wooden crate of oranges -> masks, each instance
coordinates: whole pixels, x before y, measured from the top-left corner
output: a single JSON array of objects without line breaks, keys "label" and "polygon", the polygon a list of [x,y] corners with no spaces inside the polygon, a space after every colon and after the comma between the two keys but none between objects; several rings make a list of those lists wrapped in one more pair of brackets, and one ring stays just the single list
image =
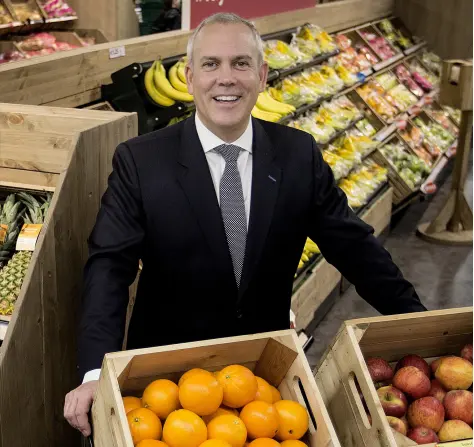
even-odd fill
[{"label": "wooden crate of oranges", "polygon": [[422,445],[433,447],[472,447],[473,402],[472,397],[473,368],[472,363],[473,319],[472,307],[370,318],[346,321],[320,363],[315,376],[341,442],[346,447],[404,447]]},{"label": "wooden crate of oranges", "polygon": [[227,338],[108,354],[104,357],[97,395],[92,409],[94,447],[236,447],[269,447],[340,447],[336,434],[296,334],[293,330]]}]

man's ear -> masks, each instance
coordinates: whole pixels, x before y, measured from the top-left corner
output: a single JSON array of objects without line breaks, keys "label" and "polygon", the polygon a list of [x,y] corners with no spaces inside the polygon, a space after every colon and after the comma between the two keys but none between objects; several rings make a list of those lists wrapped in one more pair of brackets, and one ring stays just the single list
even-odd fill
[{"label": "man's ear", "polygon": [[193,72],[192,68],[189,63],[187,63],[185,68],[185,72],[187,83],[188,92],[192,95],[193,95]]},{"label": "man's ear", "polygon": [[262,92],[265,90],[266,86],[269,68],[267,63],[263,62],[259,70],[259,76],[260,80],[259,85],[259,91]]}]

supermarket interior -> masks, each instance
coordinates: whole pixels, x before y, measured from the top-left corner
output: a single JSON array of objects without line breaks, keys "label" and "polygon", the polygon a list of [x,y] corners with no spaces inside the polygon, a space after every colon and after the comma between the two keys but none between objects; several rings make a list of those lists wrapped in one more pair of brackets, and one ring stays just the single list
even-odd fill
[{"label": "supermarket interior", "polygon": [[472,71],[473,2],[467,0],[0,0],[0,447],[404,447],[415,446],[472,447],[473,244]]}]

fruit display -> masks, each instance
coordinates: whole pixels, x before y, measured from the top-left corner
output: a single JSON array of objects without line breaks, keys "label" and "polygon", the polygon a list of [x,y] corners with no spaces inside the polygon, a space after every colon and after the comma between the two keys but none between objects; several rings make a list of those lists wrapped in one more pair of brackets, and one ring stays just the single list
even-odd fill
[{"label": "fruit display", "polygon": [[402,142],[387,143],[379,150],[385,158],[390,161],[394,168],[411,189],[414,190],[420,185],[430,172],[429,166],[421,159],[417,156],[409,153]]},{"label": "fruit display", "polygon": [[337,50],[337,46],[333,38],[319,26],[312,24],[307,24],[298,28],[292,39],[292,45],[298,48],[303,52],[313,57],[318,55],[331,53]]},{"label": "fruit display", "polygon": [[378,35],[374,30],[369,29],[365,29],[359,31],[362,37],[368,42],[370,46],[378,57],[383,61],[387,60],[397,55],[397,53],[394,49],[384,37]]},{"label": "fruit display", "polygon": [[452,134],[447,130],[440,124],[434,121],[430,120],[424,120],[420,117],[415,117],[413,122],[420,130],[431,144],[436,146],[441,150],[439,151],[444,151],[450,147],[454,143],[456,136]]},{"label": "fruit display", "polygon": [[421,98],[425,93],[423,89],[419,86],[406,66],[401,64],[395,67],[394,71],[399,80],[403,83],[403,85],[409,89],[411,93],[413,93],[416,97]]},{"label": "fruit display", "polygon": [[352,102],[347,97],[343,96],[329,102],[323,103],[317,111],[309,112],[305,115],[289,123],[289,127],[294,127],[309,133],[314,137],[316,142],[322,144],[327,143],[337,132],[342,131],[348,127],[358,119],[362,118],[362,114]]},{"label": "fruit display", "polygon": [[387,40],[393,45],[397,46],[402,50],[406,50],[414,46],[414,43],[409,37],[405,36],[401,30],[396,28],[390,19],[383,19],[377,26],[378,28]]},{"label": "fruit display", "polygon": [[339,34],[335,37],[340,53],[335,58],[339,63],[352,73],[364,72],[379,62],[379,60],[367,47],[367,46],[358,42],[354,43],[352,41],[347,35]]},{"label": "fruit display", "polygon": [[309,62],[312,58],[310,55],[299,50],[299,48],[288,44],[280,40],[268,40],[264,42],[264,58],[270,69],[283,69],[292,67],[300,63]]},{"label": "fruit display", "polygon": [[0,251],[0,315],[9,316],[13,313],[15,303],[20,293],[21,287],[29,265],[31,260],[32,252],[28,251],[16,251],[16,242],[23,224],[40,224],[44,223],[51,201],[51,195],[36,198],[28,193],[22,192],[10,194],[5,201],[0,207],[0,231]]},{"label": "fruit display", "polygon": [[419,61],[413,58],[408,64],[409,69],[415,82],[426,92],[429,92],[438,87],[439,83],[439,78],[435,75],[431,73],[423,67]]},{"label": "fruit display", "polygon": [[[184,71],[185,63],[184,57],[177,62],[166,72],[161,60],[155,61],[150,68],[146,71],[144,79],[145,88],[148,95],[155,104],[164,107],[168,107],[172,105],[177,101],[188,103],[193,101],[193,96],[188,93]],[[227,97],[222,97],[223,101],[227,100]]]},{"label": "fruit display", "polygon": [[302,269],[305,265],[313,260],[315,256],[319,255],[321,253],[319,248],[316,243],[315,243],[309,238],[307,238],[304,247],[298,266],[298,270]]},{"label": "fruit display", "polygon": [[386,93],[382,86],[374,80],[371,80],[357,89],[357,92],[363,99],[374,111],[377,114],[386,122],[390,122],[398,115],[398,109],[393,106],[385,97]]},{"label": "fruit display", "polygon": [[[473,396],[470,390],[473,380],[473,363],[460,356],[445,356],[433,360],[430,365],[422,357],[413,354],[404,356],[396,365],[394,369],[387,361],[380,357],[366,357],[366,365],[377,392],[383,410],[391,427],[421,445],[431,443],[469,439],[473,437],[472,427],[473,419]],[[472,350],[472,344],[463,348],[461,355]]]},{"label": "fruit display", "polygon": [[17,18],[20,22],[39,21],[44,21],[41,13],[35,2],[28,1],[24,3],[13,3],[12,6],[15,14]]},{"label": "fruit display", "polygon": [[262,378],[255,376],[251,370],[241,365],[230,365],[214,373],[198,368],[191,369],[183,374],[178,383],[165,379],[154,380],[144,390],[141,397],[129,396],[122,397],[124,407],[134,446],[152,446],[157,442],[162,447],[243,447],[249,442],[253,446],[279,446],[280,442],[300,440],[308,430],[309,418],[306,408],[297,402],[282,399],[278,390]]},{"label": "fruit display", "polygon": [[349,206],[354,209],[359,208],[367,203],[376,190],[383,184],[387,182],[387,170],[370,160],[365,160],[360,166],[355,169],[345,178],[339,181],[338,186],[343,190],[347,197]]},{"label": "fruit display", "polygon": [[400,132],[400,134],[403,139],[417,155],[421,159],[430,167],[434,164],[442,152],[439,146],[433,144],[428,140],[423,132],[415,125],[409,125],[405,130]]},{"label": "fruit display", "polygon": [[435,53],[427,51],[424,51],[421,56],[420,58],[423,64],[430,70],[435,74],[439,76],[441,75],[441,59]]},{"label": "fruit display", "polygon": [[14,51],[8,51],[1,53],[0,54],[0,64],[11,62],[13,62],[25,59],[25,56],[20,52],[16,50],[12,50]]},{"label": "fruit display", "polygon": [[47,13],[48,18],[58,18],[70,16],[75,16],[76,14],[74,10],[63,0],[47,0],[42,3],[43,10]]},{"label": "fruit display", "polygon": [[278,121],[282,118],[295,111],[297,109],[293,106],[276,100],[271,95],[267,89],[259,94],[256,104],[252,111],[252,116],[269,121]]},{"label": "fruit display", "polygon": [[461,121],[461,112],[459,109],[455,109],[449,106],[442,106],[442,107],[449,115],[455,122],[458,126],[460,125]]},{"label": "fruit display", "polygon": [[389,71],[378,76],[375,79],[382,87],[386,92],[384,95],[386,100],[398,109],[399,113],[406,111],[411,106],[417,103],[418,101],[417,97],[407,89],[404,85],[400,84],[397,78],[393,73]]},{"label": "fruit display", "polygon": [[356,123],[355,126],[359,132],[363,135],[367,137],[371,137],[375,135],[376,135],[377,131],[367,118],[363,118]]},{"label": "fruit display", "polygon": [[435,121],[441,125],[451,134],[457,136],[459,132],[458,127],[451,121],[449,113],[445,109],[431,105],[425,108],[426,113]]},{"label": "fruit display", "polygon": [[59,41],[57,37],[49,33],[44,32],[42,33],[32,34],[16,42],[16,44],[20,51],[28,58],[50,54],[60,51],[65,51],[79,48],[81,46]]}]

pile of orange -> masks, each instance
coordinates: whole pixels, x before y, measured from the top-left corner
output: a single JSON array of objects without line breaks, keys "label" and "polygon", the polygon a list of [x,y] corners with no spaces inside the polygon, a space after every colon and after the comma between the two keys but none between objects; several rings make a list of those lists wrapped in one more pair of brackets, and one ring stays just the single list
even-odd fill
[{"label": "pile of orange", "polygon": [[263,379],[254,375],[252,371],[242,365],[231,365],[218,372],[213,373],[197,368],[187,371],[180,379],[178,384],[166,379],[155,380],[146,387],[141,398],[129,396],[122,398],[134,445],[138,447],[307,447],[299,439],[307,432],[309,420],[306,408],[294,401],[282,400],[279,391]]}]

